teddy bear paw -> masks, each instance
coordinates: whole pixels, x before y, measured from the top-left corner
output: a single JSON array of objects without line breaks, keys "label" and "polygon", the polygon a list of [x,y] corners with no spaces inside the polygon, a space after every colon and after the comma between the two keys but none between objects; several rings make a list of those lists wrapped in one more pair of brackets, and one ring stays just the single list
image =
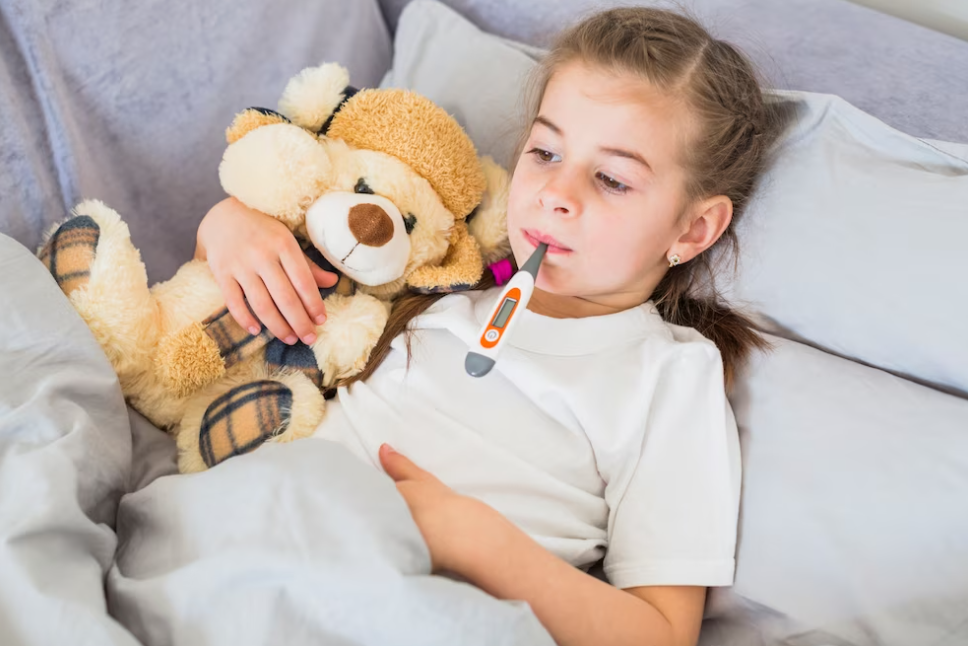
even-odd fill
[{"label": "teddy bear paw", "polygon": [[199,451],[206,466],[210,468],[231,457],[249,452],[260,446],[270,438],[281,434],[289,424],[293,400],[293,391],[281,382],[270,380],[262,380],[241,385],[229,391],[211,403],[204,415],[199,432]]},{"label": "teddy bear paw", "polygon": [[90,271],[96,255],[96,249],[100,236],[100,227],[94,219],[86,215],[78,215],[67,220],[52,234],[39,254],[39,258],[51,273],[65,294],[69,295],[76,290],[86,285],[90,279]]},{"label": "teddy bear paw", "polygon": [[218,345],[198,322],[163,338],[158,348],[157,361],[157,376],[168,391],[179,397],[185,397],[210,384],[224,375],[226,370]]}]

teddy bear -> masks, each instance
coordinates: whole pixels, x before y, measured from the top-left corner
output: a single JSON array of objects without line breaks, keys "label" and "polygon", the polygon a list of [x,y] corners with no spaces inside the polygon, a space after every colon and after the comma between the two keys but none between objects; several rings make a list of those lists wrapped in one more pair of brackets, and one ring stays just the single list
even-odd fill
[{"label": "teddy bear", "polygon": [[303,70],[288,82],[276,110],[252,107],[238,114],[226,132],[228,144],[218,171],[223,189],[246,205],[278,219],[292,231],[312,259],[341,277],[334,287],[321,291],[328,315],[313,344],[286,345],[264,329],[255,335],[241,328],[230,315],[206,261],[189,260],[168,280],[148,287],[145,269],[120,215],[96,199],[80,202],[66,221],[51,228],[37,253],[110,358],[129,405],[175,436],[181,473],[198,472],[269,442],[287,442],[311,435],[324,417],[325,397],[344,379],[361,372],[384,329],[395,299],[408,292],[437,293],[467,289],[478,282],[486,266],[509,253],[504,215],[508,174],[488,157],[478,157],[473,143],[455,119],[427,98],[406,89],[353,89],[345,68],[331,63]]}]

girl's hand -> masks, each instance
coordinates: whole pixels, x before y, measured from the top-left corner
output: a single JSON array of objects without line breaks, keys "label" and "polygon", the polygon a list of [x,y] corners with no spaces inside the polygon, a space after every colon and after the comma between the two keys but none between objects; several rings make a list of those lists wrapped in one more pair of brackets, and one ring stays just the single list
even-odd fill
[{"label": "girl's hand", "polygon": [[509,522],[492,508],[477,500],[458,494],[428,472],[418,467],[412,461],[385,444],[380,447],[379,455],[382,466],[395,482],[398,490],[404,498],[419,529],[430,551],[433,571],[444,570],[462,575],[473,561],[478,550],[487,550],[491,553],[498,548],[502,529]]},{"label": "girl's hand", "polygon": [[325,307],[318,291],[318,287],[330,287],[338,281],[336,274],[322,270],[304,254],[290,230],[275,218],[249,208],[231,196],[216,205],[206,215],[199,226],[195,259],[207,260],[233,318],[253,335],[261,330],[260,320],[275,337],[291,345],[299,338],[309,345],[316,340],[315,327],[325,321]]}]

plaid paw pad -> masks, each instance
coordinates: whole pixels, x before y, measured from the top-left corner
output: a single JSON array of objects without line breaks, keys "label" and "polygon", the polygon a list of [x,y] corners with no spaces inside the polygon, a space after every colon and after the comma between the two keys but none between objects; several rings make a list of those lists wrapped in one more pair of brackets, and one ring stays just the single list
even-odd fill
[{"label": "plaid paw pad", "polygon": [[319,368],[314,354],[311,347],[300,342],[290,346],[275,338],[265,346],[265,360],[271,370],[278,371],[286,368],[298,370],[307,376],[317,388],[322,388],[323,382],[323,373]]},{"label": "plaid paw pad", "polygon": [[199,448],[205,464],[210,468],[231,457],[252,451],[271,437],[283,431],[288,423],[292,402],[292,391],[279,381],[263,380],[238,386],[218,398],[210,404],[202,420],[199,438]]},{"label": "plaid paw pad", "polygon": [[90,216],[82,215],[71,218],[58,228],[48,241],[39,257],[54,277],[64,293],[69,295],[75,290],[86,285],[90,278],[90,270],[95,258],[95,252],[100,233],[99,225]]},{"label": "plaid paw pad", "polygon": [[258,335],[253,335],[239,325],[231,315],[228,309],[224,309],[201,322],[206,332],[216,343],[227,368],[246,359],[264,347],[268,342],[274,338],[264,326]]}]

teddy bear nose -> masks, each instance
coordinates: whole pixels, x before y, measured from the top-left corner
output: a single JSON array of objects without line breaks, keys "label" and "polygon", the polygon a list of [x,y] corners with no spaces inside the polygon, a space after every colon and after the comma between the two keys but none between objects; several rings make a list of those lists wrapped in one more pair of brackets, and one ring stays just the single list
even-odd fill
[{"label": "teddy bear nose", "polygon": [[393,238],[394,230],[393,223],[390,217],[380,206],[370,203],[363,203],[354,206],[349,210],[348,225],[350,230],[354,237],[362,244],[373,247],[380,247],[386,244]]}]

